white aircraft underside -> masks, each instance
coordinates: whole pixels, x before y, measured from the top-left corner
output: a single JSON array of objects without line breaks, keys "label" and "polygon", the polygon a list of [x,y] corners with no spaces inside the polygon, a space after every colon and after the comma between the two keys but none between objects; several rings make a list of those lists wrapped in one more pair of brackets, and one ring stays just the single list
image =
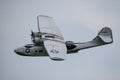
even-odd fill
[{"label": "white aircraft underside", "polygon": [[17,54],[25,56],[48,56],[51,58],[49,59],[56,60],[60,60],[58,61],[66,59],[66,55],[69,54],[76,53],[80,50],[89,48],[97,46],[99,46],[112,43],[113,42],[112,33],[111,29],[107,27],[104,27],[93,40],[88,42],[82,43],[75,43],[71,41],[67,41],[65,42],[63,37],[60,31],[54,22],[52,18],[52,17],[41,15],[39,15],[38,17],[37,15],[38,27],[39,32],[31,32],[31,36],[33,43],[34,44],[28,44],[22,47],[18,48],[14,50]]}]

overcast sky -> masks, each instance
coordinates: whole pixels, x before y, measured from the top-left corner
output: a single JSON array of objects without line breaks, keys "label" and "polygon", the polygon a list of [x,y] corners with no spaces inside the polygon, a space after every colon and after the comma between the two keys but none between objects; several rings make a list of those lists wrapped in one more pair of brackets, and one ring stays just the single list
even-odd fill
[{"label": "overcast sky", "polygon": [[[120,1],[118,0],[0,0],[0,55],[0,80],[120,80],[120,27],[119,29],[120,23]],[[79,51],[77,54],[75,54],[67,55],[67,59],[64,61],[59,62],[50,60],[48,57],[26,57],[20,56],[14,53],[14,49],[18,47],[20,47],[31,42],[30,34],[31,30],[35,31],[39,31],[37,29],[37,21],[36,19],[37,15],[45,15],[53,17],[56,23],[63,34],[64,37],[66,41],[71,40],[75,42],[86,42],[92,40],[97,34],[99,30],[103,27],[107,26],[111,28],[113,32],[113,36],[114,40],[113,44],[98,47]]]}]

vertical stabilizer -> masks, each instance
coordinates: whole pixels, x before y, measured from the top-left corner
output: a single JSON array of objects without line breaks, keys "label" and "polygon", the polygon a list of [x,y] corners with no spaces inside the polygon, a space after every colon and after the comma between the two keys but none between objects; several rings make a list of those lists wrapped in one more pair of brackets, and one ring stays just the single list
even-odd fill
[{"label": "vertical stabilizer", "polygon": [[106,27],[102,28],[102,29],[98,34],[93,41],[97,42],[100,43],[98,42],[105,43],[112,43],[113,42],[112,31],[109,27]]}]

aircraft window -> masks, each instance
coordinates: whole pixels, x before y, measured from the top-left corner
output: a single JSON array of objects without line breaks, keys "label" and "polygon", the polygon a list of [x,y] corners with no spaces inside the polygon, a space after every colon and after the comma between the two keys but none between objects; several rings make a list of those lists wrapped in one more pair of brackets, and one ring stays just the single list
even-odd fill
[{"label": "aircraft window", "polygon": [[39,52],[43,52],[43,50],[39,50]]},{"label": "aircraft window", "polygon": [[43,50],[38,50],[40,51],[35,50],[35,52],[43,52]]},{"label": "aircraft window", "polygon": [[26,48],[30,48],[34,46],[35,45],[29,44],[25,45]]},{"label": "aircraft window", "polygon": [[38,52],[36,49],[35,52]]}]

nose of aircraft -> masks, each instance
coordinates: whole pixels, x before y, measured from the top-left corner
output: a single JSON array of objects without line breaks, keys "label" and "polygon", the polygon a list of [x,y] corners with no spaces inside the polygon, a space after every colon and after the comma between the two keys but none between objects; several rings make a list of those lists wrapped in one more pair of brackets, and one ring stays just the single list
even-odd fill
[{"label": "nose of aircraft", "polygon": [[14,52],[18,54],[22,53],[21,52],[20,49],[16,48],[18,49],[14,49]]},{"label": "nose of aircraft", "polygon": [[13,50],[15,51],[13,52],[18,53],[18,50],[16,49]]},{"label": "nose of aircraft", "polygon": [[18,50],[14,49],[14,52],[17,53],[17,51]]}]

